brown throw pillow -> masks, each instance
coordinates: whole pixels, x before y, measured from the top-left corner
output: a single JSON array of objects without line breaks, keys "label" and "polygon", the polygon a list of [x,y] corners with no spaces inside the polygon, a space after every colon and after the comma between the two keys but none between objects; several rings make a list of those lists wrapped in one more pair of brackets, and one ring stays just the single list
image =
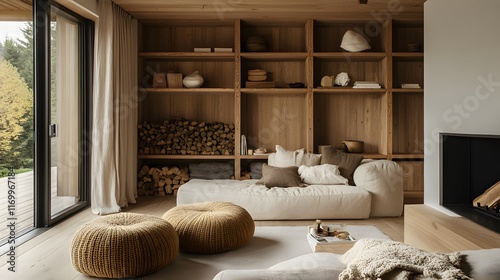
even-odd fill
[{"label": "brown throw pillow", "polygon": [[321,164],[329,164],[338,165],[339,167],[340,174],[344,177],[348,179],[350,185],[355,185],[353,179],[353,174],[356,169],[360,164],[363,159],[363,155],[346,153],[337,150],[333,147],[323,147],[323,153],[321,159]]},{"label": "brown throw pillow", "polygon": [[270,166],[264,163],[262,167],[262,177],[256,184],[264,185],[269,188],[274,187],[305,187],[298,173],[298,167],[294,166],[288,167],[280,167]]}]

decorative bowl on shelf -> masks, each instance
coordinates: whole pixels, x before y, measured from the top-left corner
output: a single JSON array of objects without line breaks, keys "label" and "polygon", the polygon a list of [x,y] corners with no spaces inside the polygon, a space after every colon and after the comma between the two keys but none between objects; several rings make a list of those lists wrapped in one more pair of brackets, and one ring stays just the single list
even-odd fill
[{"label": "decorative bowl on shelf", "polygon": [[254,154],[259,155],[259,154],[263,154],[267,153],[267,149],[263,148],[259,148],[255,150],[254,153]]},{"label": "decorative bowl on shelf", "polygon": [[251,52],[263,52],[267,51],[267,41],[264,36],[257,35],[256,36],[252,36],[246,39],[245,43],[245,47],[246,51]]},{"label": "decorative bowl on shelf", "polygon": [[364,143],[363,141],[355,140],[344,140],[343,142],[346,146],[349,153],[363,153],[364,151]]},{"label": "decorative bowl on shelf", "polygon": [[183,85],[187,88],[197,88],[201,87],[204,81],[203,77],[197,71],[194,72],[186,76],[183,80]]}]

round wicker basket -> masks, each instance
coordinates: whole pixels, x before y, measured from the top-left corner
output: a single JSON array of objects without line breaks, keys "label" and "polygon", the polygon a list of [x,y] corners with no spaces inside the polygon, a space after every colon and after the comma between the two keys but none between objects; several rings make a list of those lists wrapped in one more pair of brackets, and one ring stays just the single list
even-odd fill
[{"label": "round wicker basket", "polygon": [[73,238],[71,246],[71,257],[74,268],[85,275],[103,278],[125,278],[145,275],[159,270],[175,259],[179,250],[179,239],[172,225],[163,219],[150,215],[130,213],[118,213],[102,217],[85,224],[79,228]]},{"label": "round wicker basket", "polygon": [[163,218],[170,222],[178,233],[181,251],[191,253],[206,253],[204,254],[217,253],[232,250],[247,244],[252,239],[255,228],[255,224],[251,216],[244,208],[229,202],[205,202],[178,206],[171,209],[164,214]]}]

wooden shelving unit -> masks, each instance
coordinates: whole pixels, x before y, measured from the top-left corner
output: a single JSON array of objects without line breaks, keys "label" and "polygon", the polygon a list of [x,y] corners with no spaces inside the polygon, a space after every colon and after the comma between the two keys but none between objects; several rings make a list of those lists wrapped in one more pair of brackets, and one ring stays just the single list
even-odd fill
[{"label": "wooden shelving unit", "polygon": [[[138,155],[142,163],[152,160],[173,163],[178,161],[223,160],[234,161],[236,178],[251,161],[266,161],[268,156],[239,155],[240,135],[246,135],[249,147],[265,147],[271,152],[277,143],[288,149],[304,148],[310,152],[317,152],[318,145],[339,145],[345,138],[365,141],[365,158],[396,160],[405,170],[405,189],[413,197],[423,192],[423,68],[424,54],[420,50],[410,51],[409,44],[423,46],[423,20],[400,21],[388,19],[374,27],[372,19],[317,20],[278,22],[240,19],[233,21],[169,21],[141,26],[139,45],[139,79],[141,87],[138,92],[141,98],[138,122],[159,122],[177,117],[208,122],[218,121],[235,124],[235,155],[224,156]],[[198,70],[205,80],[203,87],[196,89],[149,88],[153,71],[163,72],[172,71],[186,75]],[[357,53],[344,52],[340,47],[343,35],[349,28],[364,33],[371,45],[371,50]],[[277,88],[246,88],[247,71],[252,69],[266,69]],[[321,88],[319,82],[324,75],[334,76],[341,72],[347,72],[352,84],[346,87]],[[267,52],[247,52],[245,44],[246,38],[256,35],[264,36],[268,44]],[[233,47],[232,53],[193,53],[195,47]],[[381,85],[382,89],[354,89],[352,83],[358,80],[374,80]],[[402,89],[401,83],[420,83],[421,89]],[[290,88],[289,83],[303,82],[306,88]]]}]

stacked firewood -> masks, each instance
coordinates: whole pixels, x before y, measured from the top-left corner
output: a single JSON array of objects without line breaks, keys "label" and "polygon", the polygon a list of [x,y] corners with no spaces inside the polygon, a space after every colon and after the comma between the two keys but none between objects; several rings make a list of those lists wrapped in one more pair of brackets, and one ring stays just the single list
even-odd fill
[{"label": "stacked firewood", "polygon": [[138,126],[139,142],[139,154],[149,155],[234,155],[234,140],[235,128],[234,124],[227,124],[220,122],[209,123],[192,121],[181,119],[177,119],[172,121],[165,121],[161,124],[145,122]]},{"label": "stacked firewood", "polygon": [[177,167],[179,166],[149,167],[148,165],[144,165],[138,173],[138,196],[153,196],[155,195],[164,196],[168,194],[172,194],[176,195],[180,186],[189,181],[188,166]]},{"label": "stacked firewood", "polygon": [[[238,180],[247,180],[251,179],[251,176],[249,171],[247,171],[245,170],[241,172],[240,179]],[[231,179],[235,179],[234,175],[233,177],[232,175]]]}]

